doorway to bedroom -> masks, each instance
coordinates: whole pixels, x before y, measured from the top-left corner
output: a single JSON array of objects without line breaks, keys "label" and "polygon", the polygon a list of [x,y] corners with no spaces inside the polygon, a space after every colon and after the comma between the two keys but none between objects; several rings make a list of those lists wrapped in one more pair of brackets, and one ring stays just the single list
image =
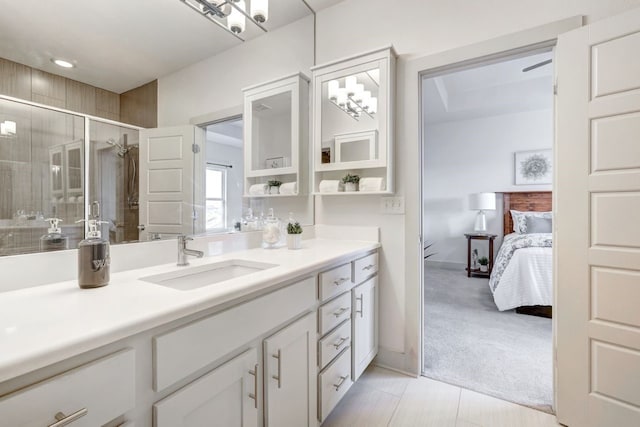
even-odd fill
[{"label": "doorway to bedroom", "polygon": [[552,46],[448,71],[424,75],[422,80],[423,172],[422,198],[423,204],[424,277],[423,374],[428,377],[552,413],[553,397],[552,327],[551,312],[552,299],[551,210],[553,130],[553,57]]}]

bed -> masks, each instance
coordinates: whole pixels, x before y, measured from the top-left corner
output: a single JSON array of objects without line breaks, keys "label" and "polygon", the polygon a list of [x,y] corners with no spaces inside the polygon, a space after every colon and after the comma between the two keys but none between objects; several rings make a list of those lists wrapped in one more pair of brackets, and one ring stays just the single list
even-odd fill
[{"label": "bed", "polygon": [[[516,309],[519,313],[541,315],[550,318],[553,297],[552,274],[552,233],[538,232],[534,225],[535,220],[549,224],[552,206],[551,192],[515,192],[513,193],[503,193],[504,223],[504,237],[491,273],[489,284],[497,308],[501,311]],[[515,227],[519,229],[519,233],[514,232],[514,225],[511,210],[522,212]],[[529,224],[531,229],[527,230],[523,224]],[[542,218],[527,220],[527,217]],[[524,231],[535,231],[528,234]]]}]

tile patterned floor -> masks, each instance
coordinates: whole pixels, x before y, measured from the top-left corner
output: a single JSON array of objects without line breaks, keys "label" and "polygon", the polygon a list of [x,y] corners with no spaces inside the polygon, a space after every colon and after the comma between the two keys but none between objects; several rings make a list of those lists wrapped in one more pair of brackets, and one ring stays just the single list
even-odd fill
[{"label": "tile patterned floor", "polygon": [[404,427],[558,427],[555,416],[478,393],[422,377],[414,378],[378,367],[370,367],[352,388],[323,424],[322,427],[372,427],[381,426]]}]

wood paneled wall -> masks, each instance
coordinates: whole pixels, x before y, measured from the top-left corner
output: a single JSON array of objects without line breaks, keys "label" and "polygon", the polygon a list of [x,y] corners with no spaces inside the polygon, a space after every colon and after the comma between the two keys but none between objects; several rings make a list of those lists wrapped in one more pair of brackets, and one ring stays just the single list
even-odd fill
[{"label": "wood paneled wall", "polygon": [[6,95],[69,110],[144,127],[157,127],[157,79],[151,82],[133,90],[120,94],[96,87],[0,58],[0,94]]},{"label": "wood paneled wall", "polygon": [[153,128],[157,127],[157,79],[144,85],[121,94],[120,99],[120,116],[122,122],[136,125],[147,128]]}]

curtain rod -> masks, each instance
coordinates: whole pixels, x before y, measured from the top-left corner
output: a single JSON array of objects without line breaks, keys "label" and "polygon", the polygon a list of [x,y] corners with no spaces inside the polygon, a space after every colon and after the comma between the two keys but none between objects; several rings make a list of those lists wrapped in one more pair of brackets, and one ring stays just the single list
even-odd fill
[{"label": "curtain rod", "polygon": [[208,162],[205,164],[209,165],[213,165],[228,168],[233,168],[233,166],[231,165],[216,163],[212,162]]}]

